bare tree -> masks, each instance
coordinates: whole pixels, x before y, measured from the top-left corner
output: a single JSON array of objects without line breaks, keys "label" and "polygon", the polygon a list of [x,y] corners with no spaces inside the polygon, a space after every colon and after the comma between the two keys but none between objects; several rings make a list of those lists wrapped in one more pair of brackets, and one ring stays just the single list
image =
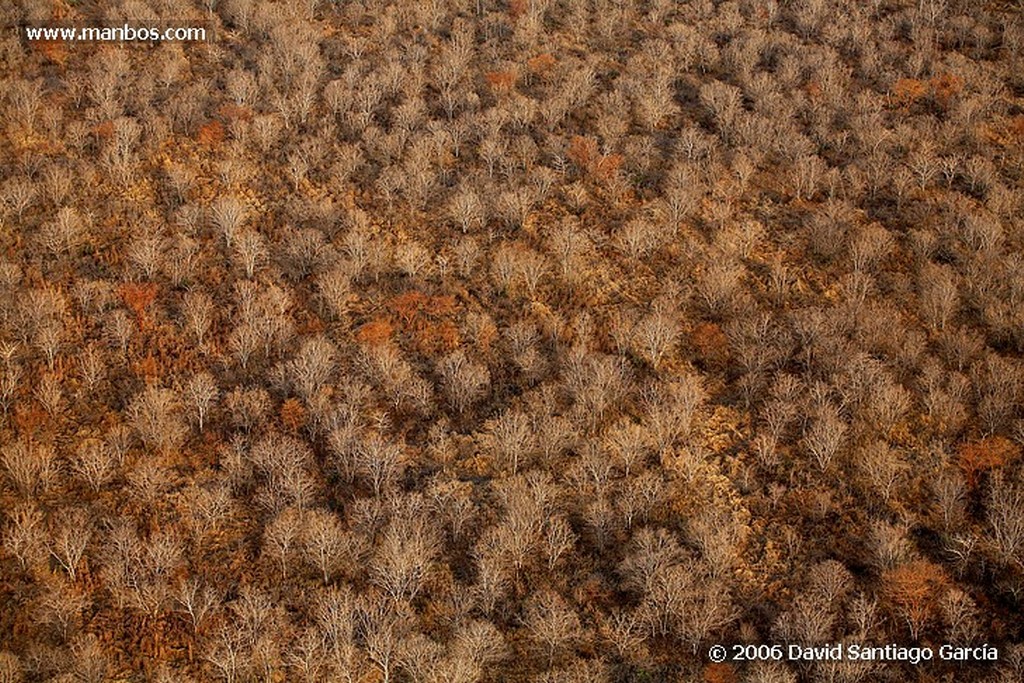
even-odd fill
[{"label": "bare tree", "polygon": [[994,476],[988,494],[986,516],[991,535],[990,541],[998,556],[1002,561],[1020,568],[1024,567],[1024,486],[1000,476]]},{"label": "bare tree", "polygon": [[61,639],[66,641],[71,633],[80,627],[83,613],[91,605],[91,601],[86,593],[65,578],[58,577],[42,595],[38,603],[39,614],[43,622],[56,626],[59,631]]},{"label": "bare tree", "polygon": [[78,568],[87,547],[92,534],[92,522],[85,510],[81,508],[73,508],[62,512],[52,524],[47,540],[47,546],[50,554],[67,573],[73,583],[76,579]]},{"label": "bare tree", "polygon": [[579,617],[569,604],[558,594],[549,590],[542,590],[532,597],[527,605],[524,620],[527,631],[543,652],[549,668],[554,665],[556,658],[580,640],[580,635],[583,631]]},{"label": "bare tree", "polygon": [[341,319],[350,308],[355,299],[352,283],[352,273],[350,267],[342,266],[337,266],[317,277],[317,284],[320,300],[334,319]]},{"label": "bare tree", "polygon": [[23,571],[42,562],[46,556],[46,547],[44,541],[46,534],[43,513],[33,504],[22,503],[11,507],[6,513],[6,518],[3,533],[0,539],[4,550],[18,560]]},{"label": "bare tree", "polygon": [[639,356],[649,363],[655,370],[659,369],[664,359],[670,354],[679,336],[679,325],[674,315],[670,312],[658,309],[640,320],[633,329],[632,334],[635,348]]},{"label": "bare tree", "polygon": [[495,420],[491,421],[487,427],[496,458],[500,466],[509,470],[512,476],[516,476],[521,461],[528,457],[533,447],[533,435],[526,415],[517,410],[508,411]]},{"label": "bare tree", "polygon": [[297,394],[304,399],[308,400],[323,386],[328,382],[334,372],[335,360],[338,354],[337,349],[330,341],[323,337],[314,337],[303,342],[298,352],[288,365],[288,371]]},{"label": "bare tree", "polygon": [[224,238],[226,247],[230,249],[234,247],[235,239],[241,227],[247,219],[248,209],[244,201],[236,197],[229,197],[218,198],[210,207],[210,214],[215,227],[220,231]]},{"label": "bare tree", "polygon": [[182,394],[185,404],[189,408],[197,426],[198,431],[202,432],[209,412],[219,398],[220,392],[216,382],[212,375],[205,370],[190,377],[183,388]]},{"label": "bare tree", "polygon": [[34,184],[27,178],[19,176],[6,180],[0,188],[0,203],[6,211],[17,215],[17,219],[21,222],[25,210],[35,201],[37,194]]},{"label": "bare tree", "polygon": [[30,498],[40,493],[48,491],[56,482],[59,475],[54,448],[47,444],[30,443],[20,440],[15,440],[4,445],[0,450],[0,461],[9,479],[21,497]]},{"label": "bare tree", "polygon": [[204,582],[194,577],[189,577],[180,581],[176,590],[175,600],[180,610],[188,615],[192,625],[193,634],[198,634],[202,626],[221,603],[215,590]]},{"label": "bare tree", "polygon": [[959,303],[959,289],[955,274],[949,266],[928,263],[922,270],[919,276],[919,304],[922,316],[933,329],[944,330],[947,324],[955,314]]},{"label": "bare tree", "polygon": [[420,517],[405,519],[400,516],[392,520],[385,529],[370,564],[370,579],[394,600],[413,600],[422,590],[440,550],[440,542],[436,531]]},{"label": "bare tree", "polygon": [[[302,545],[303,519],[298,509],[293,507],[287,507],[278,513],[264,528],[262,552],[276,559],[283,579],[287,579],[289,575],[289,570],[294,561],[294,556],[299,549],[308,550]],[[312,556],[316,556],[315,551]]]},{"label": "bare tree", "polygon": [[707,398],[701,377],[691,373],[652,392],[645,402],[649,411],[645,423],[656,449],[661,453],[675,445],[679,440],[689,435],[695,414]]},{"label": "bare tree", "polygon": [[360,601],[357,614],[358,630],[365,650],[370,660],[377,666],[382,683],[391,683],[399,657],[402,641],[411,626],[411,617],[402,604],[376,596],[372,596]]},{"label": "bare tree", "polygon": [[468,188],[463,188],[452,198],[449,204],[449,215],[461,229],[464,234],[478,229],[483,225],[485,213],[480,199],[476,192]]},{"label": "bare tree", "polygon": [[178,396],[172,390],[151,385],[135,396],[129,406],[129,414],[135,431],[144,444],[163,453],[169,452],[180,445],[188,431],[180,414],[181,408]]},{"label": "bare tree", "polygon": [[268,254],[265,238],[258,232],[254,230],[245,230],[236,238],[234,245],[234,252],[241,263],[247,278],[252,278],[258,266],[262,265],[266,261]]},{"label": "bare tree", "polygon": [[391,487],[401,474],[405,465],[405,458],[400,446],[389,442],[375,433],[359,442],[356,452],[357,471],[370,484],[375,496],[380,497],[382,493]]},{"label": "bare tree", "polygon": [[207,336],[215,320],[215,309],[212,299],[205,291],[190,291],[184,295],[182,310],[184,327],[195,340],[198,346],[203,347]]},{"label": "bare tree", "polygon": [[103,486],[113,478],[116,470],[116,462],[113,455],[102,440],[94,438],[87,438],[81,442],[75,450],[75,455],[72,464],[75,474],[87,483],[95,492],[99,492]]},{"label": "bare tree", "polygon": [[330,583],[331,576],[353,559],[348,552],[350,542],[337,516],[330,511],[317,509],[308,511],[303,517],[302,538],[302,545],[305,556],[319,573],[324,584]]},{"label": "bare tree", "polygon": [[473,405],[483,399],[490,388],[490,373],[486,367],[469,359],[463,349],[459,349],[444,357],[438,365],[438,371],[442,378],[445,391],[452,406],[458,413],[463,414]]},{"label": "bare tree", "polygon": [[821,410],[804,437],[804,444],[818,466],[823,471],[828,469],[833,459],[844,443],[847,426],[835,408],[827,407]]}]

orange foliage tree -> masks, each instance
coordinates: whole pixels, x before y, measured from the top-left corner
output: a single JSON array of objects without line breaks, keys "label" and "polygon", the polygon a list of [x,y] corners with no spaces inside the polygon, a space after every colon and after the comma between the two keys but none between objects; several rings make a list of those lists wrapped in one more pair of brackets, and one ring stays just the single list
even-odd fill
[{"label": "orange foliage tree", "polygon": [[916,640],[937,612],[942,598],[949,586],[949,581],[939,565],[923,560],[908,563],[886,572],[882,577],[884,594],[896,614],[906,621],[912,637]]}]

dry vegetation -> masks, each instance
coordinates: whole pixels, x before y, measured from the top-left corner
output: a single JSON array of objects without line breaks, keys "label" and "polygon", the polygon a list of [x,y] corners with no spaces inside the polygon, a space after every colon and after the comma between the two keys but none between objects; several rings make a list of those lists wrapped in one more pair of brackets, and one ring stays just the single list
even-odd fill
[{"label": "dry vegetation", "polygon": [[[321,682],[992,681],[1024,681],[1024,364],[1024,25],[1018,4],[961,0],[642,0],[286,0],[130,0],[106,3],[18,0],[0,7],[3,21],[198,19],[218,26],[215,42],[159,45],[29,44],[8,30],[0,41],[0,682]],[[998,643],[1001,661],[986,665],[708,664],[707,647],[714,643]]]}]

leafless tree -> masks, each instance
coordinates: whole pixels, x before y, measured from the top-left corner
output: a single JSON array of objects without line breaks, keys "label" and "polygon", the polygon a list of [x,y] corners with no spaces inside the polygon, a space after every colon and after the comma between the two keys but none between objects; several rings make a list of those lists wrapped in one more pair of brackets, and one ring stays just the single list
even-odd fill
[{"label": "leafless tree", "polygon": [[35,200],[37,193],[34,184],[27,178],[20,176],[6,180],[0,188],[0,203],[6,211],[16,214],[18,221],[22,220],[24,212]]},{"label": "leafless tree", "polygon": [[278,563],[282,578],[288,579],[289,571],[295,560],[296,553],[302,548],[303,519],[299,510],[294,507],[287,507],[278,513],[264,528],[263,537],[262,553],[271,557]]},{"label": "leafless tree", "polygon": [[335,359],[338,353],[336,347],[326,338],[317,337],[304,341],[298,352],[288,365],[293,385],[298,395],[307,400],[329,381],[334,372]]},{"label": "leafless tree", "polygon": [[67,573],[73,583],[76,579],[78,568],[87,547],[92,534],[92,521],[85,509],[79,508],[72,508],[61,512],[58,518],[52,523],[50,531],[47,536],[47,547],[50,554]]},{"label": "leafless tree", "polygon": [[135,333],[135,323],[123,309],[119,308],[113,311],[106,319],[106,333],[110,338],[121,350],[121,355],[128,356],[128,345]]},{"label": "leafless tree", "polygon": [[998,557],[1003,561],[1019,568],[1024,567],[1024,487],[1012,480],[1008,481],[1006,477],[997,475],[993,478],[988,492],[986,516],[990,531],[990,541]]},{"label": "leafless tree", "polygon": [[892,451],[884,441],[874,441],[866,446],[859,455],[859,464],[873,490],[881,495],[882,499],[887,503],[891,500],[894,491],[902,476],[908,468],[907,464],[898,452]]},{"label": "leafless tree", "polygon": [[59,474],[55,451],[51,445],[31,443],[21,440],[15,440],[4,445],[0,450],[0,464],[2,464],[8,479],[22,497],[31,498],[39,493],[46,492],[56,483]]},{"label": "leafless tree", "polygon": [[664,359],[670,355],[679,335],[679,324],[672,312],[659,309],[641,319],[633,329],[634,344],[639,356],[649,363],[655,370],[659,369]]},{"label": "leafless tree", "polygon": [[955,274],[949,266],[937,265],[929,263],[922,270],[919,276],[919,303],[922,316],[933,329],[944,330],[947,324],[955,314],[958,306],[960,293]]},{"label": "leafless tree", "polygon": [[368,658],[377,666],[382,683],[391,683],[399,657],[402,641],[411,626],[411,617],[404,605],[376,596],[371,596],[360,602],[357,613],[358,632]]},{"label": "leafless tree", "polygon": [[234,248],[235,239],[241,227],[247,219],[248,209],[244,201],[236,197],[220,197],[210,207],[210,215],[215,227],[222,233],[227,249]]},{"label": "leafless tree", "polygon": [[129,406],[129,414],[135,431],[145,445],[158,450],[162,453],[168,452],[179,446],[185,437],[187,430],[180,413],[181,408],[179,398],[173,390],[151,385],[135,396]]},{"label": "leafless tree", "polygon": [[392,443],[373,433],[358,444],[356,454],[357,469],[360,474],[371,486],[375,496],[380,497],[382,493],[392,486],[401,474],[405,465],[405,458],[399,445]]},{"label": "leafless tree", "polygon": [[84,392],[88,395],[92,393],[103,379],[106,373],[106,369],[103,357],[99,349],[93,343],[82,349],[78,357],[79,376],[82,382]]},{"label": "leafless tree", "polygon": [[305,556],[319,573],[324,584],[328,584],[334,574],[355,558],[349,557],[348,551],[350,544],[348,537],[336,515],[327,510],[309,510],[303,517],[302,538],[302,545]]},{"label": "leafless tree", "polygon": [[38,605],[39,615],[44,623],[52,624],[58,628],[61,639],[66,641],[71,633],[79,628],[83,614],[91,604],[89,597],[69,580],[60,577],[55,579],[47,591],[43,592]]},{"label": "leafless tree", "polygon": [[828,469],[833,459],[843,445],[847,429],[847,425],[835,409],[830,407],[822,409],[819,415],[813,422],[804,437],[805,446],[820,469],[824,471]]},{"label": "leafless tree", "polygon": [[370,576],[372,581],[394,600],[413,600],[422,590],[440,550],[440,543],[436,531],[420,517],[405,520],[399,515],[386,526],[370,563]]},{"label": "leafless tree", "polygon": [[268,254],[265,238],[256,230],[247,230],[240,233],[234,243],[234,250],[244,269],[247,278],[252,278],[256,271],[257,267],[264,263]]},{"label": "leafless tree", "polygon": [[335,319],[341,319],[349,309],[355,298],[355,294],[352,282],[353,273],[349,267],[339,265],[320,275],[317,279],[317,285],[320,299],[328,312]]},{"label": "leafless tree", "polygon": [[6,513],[6,519],[1,539],[3,549],[17,559],[23,571],[32,566],[40,564],[46,556],[46,547],[44,541],[46,534],[44,515],[35,505],[23,503],[11,507]]},{"label": "leafless tree", "polygon": [[184,326],[200,347],[204,346],[206,338],[215,320],[215,309],[211,297],[205,292],[196,290],[186,293],[183,299],[182,310]]},{"label": "leafless tree", "polygon": [[260,348],[261,337],[257,329],[251,323],[243,323],[231,331],[228,338],[228,347],[243,370],[248,369],[251,358]]},{"label": "leafless tree", "polygon": [[183,388],[183,399],[195,420],[198,430],[202,433],[207,416],[219,397],[220,392],[216,382],[212,375],[205,370],[190,377]]},{"label": "leafless tree", "polygon": [[706,400],[706,392],[701,378],[697,375],[690,373],[652,392],[645,402],[649,411],[645,423],[652,438],[653,444],[659,452],[663,452],[688,435],[696,412]]},{"label": "leafless tree", "polygon": [[188,615],[192,625],[193,634],[197,634],[202,626],[220,604],[220,600],[215,590],[201,580],[194,577],[189,577],[180,581],[177,588],[175,600],[180,610]]},{"label": "leafless tree", "polygon": [[469,359],[463,349],[458,349],[442,359],[438,365],[438,371],[443,381],[444,388],[448,398],[456,412],[463,414],[473,405],[483,399],[490,388],[490,373],[486,367]]},{"label": "leafless tree", "polygon": [[75,450],[75,455],[72,465],[75,474],[87,483],[95,492],[99,492],[115,475],[116,461],[104,442],[95,438],[87,438],[81,442]]},{"label": "leafless tree", "polygon": [[525,626],[531,637],[537,644],[546,657],[548,667],[553,666],[557,657],[578,642],[583,631],[579,616],[561,596],[550,590],[542,590],[532,597],[527,605],[524,618]]},{"label": "leafless tree", "polygon": [[529,455],[533,446],[533,438],[528,419],[521,411],[509,411],[490,423],[488,428],[497,461],[501,467],[509,469],[513,477],[517,474],[521,460],[525,460]]},{"label": "leafless tree", "polygon": [[449,204],[449,213],[451,217],[460,227],[464,234],[478,229],[484,224],[484,207],[477,193],[470,188],[463,188],[452,198]]}]

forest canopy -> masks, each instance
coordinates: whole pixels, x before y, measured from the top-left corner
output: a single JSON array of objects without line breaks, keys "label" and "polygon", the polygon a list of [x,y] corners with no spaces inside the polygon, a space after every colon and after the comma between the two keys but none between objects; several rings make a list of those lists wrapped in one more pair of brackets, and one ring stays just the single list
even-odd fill
[{"label": "forest canopy", "polygon": [[[0,60],[0,682],[407,683],[737,681],[749,682],[1024,681],[1024,231],[1024,23],[1019,2],[952,0],[641,0],[302,0],[15,0],[0,7]],[[150,25],[150,21],[210,27],[213,40],[117,42],[26,39],[25,26]],[[885,661],[771,656],[833,646],[997,648],[997,661]],[[748,645],[755,661],[736,661],[734,646]]]}]

